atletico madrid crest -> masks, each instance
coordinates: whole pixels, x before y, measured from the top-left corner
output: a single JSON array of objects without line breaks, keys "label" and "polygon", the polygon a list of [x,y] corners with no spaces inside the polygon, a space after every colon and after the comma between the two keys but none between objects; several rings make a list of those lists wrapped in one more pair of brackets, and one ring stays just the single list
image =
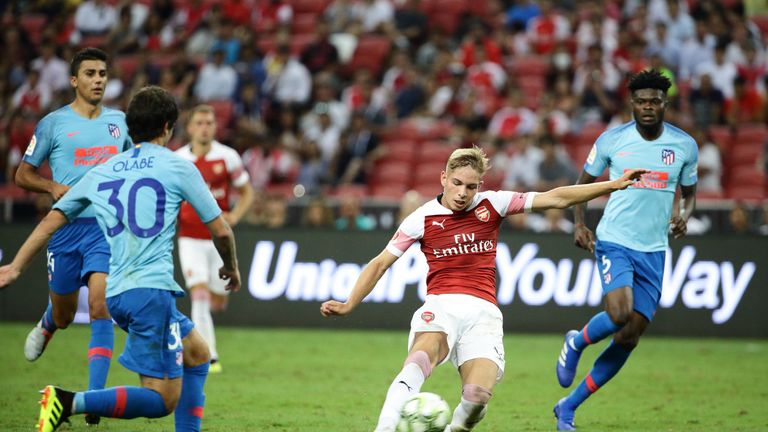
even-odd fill
[{"label": "atletico madrid crest", "polygon": [[662,162],[666,165],[673,165],[675,161],[675,153],[673,150],[667,149],[663,149],[661,154],[662,160]]},{"label": "atletico madrid crest", "polygon": [[109,124],[108,125],[108,130],[111,136],[116,139],[120,137],[121,135],[120,128],[116,125],[111,123]]},{"label": "atletico madrid crest", "polygon": [[474,213],[478,220],[482,221],[480,222],[485,222],[489,221],[490,217],[490,212],[485,206],[481,206],[477,208],[476,208],[474,212]]}]

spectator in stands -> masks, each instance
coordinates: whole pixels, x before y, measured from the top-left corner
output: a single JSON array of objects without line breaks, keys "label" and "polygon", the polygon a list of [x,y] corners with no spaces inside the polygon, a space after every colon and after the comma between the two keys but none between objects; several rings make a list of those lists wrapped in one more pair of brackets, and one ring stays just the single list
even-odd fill
[{"label": "spectator in stands", "polygon": [[[616,49],[618,45],[618,22],[605,14],[596,1],[591,1],[582,6],[582,13],[587,15],[579,21],[575,36],[577,47],[576,60],[583,61],[587,58],[589,47],[596,44],[600,44],[604,52],[609,53],[613,53]],[[585,7],[589,4],[589,8]]]},{"label": "spectator in stands", "polygon": [[480,44],[484,47],[486,56],[483,60],[487,60],[501,65],[503,61],[501,49],[494,39],[490,36],[483,22],[476,19],[471,22],[468,32],[461,44],[457,53],[457,59],[467,68],[476,63],[475,50],[476,46]]},{"label": "spectator in stands", "polygon": [[224,52],[224,62],[228,65],[232,65],[238,61],[241,48],[241,39],[235,35],[235,27],[232,21],[228,19],[223,19],[218,26],[216,33],[216,37],[211,48],[212,53],[220,50]]},{"label": "spectator in stands", "polygon": [[745,79],[747,88],[753,88],[763,95],[766,93],[765,82],[767,68],[766,63],[766,58],[764,53],[758,53],[754,43],[748,40],[743,47],[743,58],[736,62],[737,66],[738,75],[743,76]]},{"label": "spectator in stands", "polygon": [[363,33],[372,33],[376,32],[386,34],[391,32],[390,28],[394,17],[394,8],[392,4],[389,0],[360,0],[352,5],[353,15],[361,24]]},{"label": "spectator in stands", "polygon": [[224,100],[233,98],[237,82],[237,75],[234,68],[230,65],[224,63],[225,52],[221,50],[215,50],[212,55],[212,60],[204,64],[200,71],[195,87],[194,93],[199,102],[205,102],[213,100]]},{"label": "spectator in stands", "polygon": [[730,211],[728,219],[729,221],[729,225],[725,231],[729,234],[736,235],[746,235],[751,232],[751,228],[749,218],[749,213],[744,202],[736,201]]},{"label": "spectator in stands", "polygon": [[[346,129],[349,124],[350,116],[350,111],[346,104],[336,99],[336,94],[333,82],[333,76],[329,74],[317,74],[313,88],[315,94],[314,101],[315,105],[323,103],[327,110],[333,124],[339,131]],[[302,128],[305,130],[318,125],[318,115],[313,112],[309,112],[302,120]]]},{"label": "spectator in stands", "polygon": [[492,138],[505,140],[518,136],[531,134],[536,128],[538,124],[538,120],[536,114],[528,108],[524,106],[521,92],[517,87],[509,86],[505,101],[505,105],[496,112],[491,119],[488,128],[488,133]]},{"label": "spectator in stands", "polygon": [[261,224],[266,228],[272,229],[283,228],[286,224],[288,220],[287,203],[286,198],[278,194],[271,194],[267,196],[261,220]]},{"label": "spectator in stands", "polygon": [[69,65],[63,60],[55,55],[55,45],[51,42],[46,42],[41,44],[40,49],[40,56],[31,62],[31,69],[36,70],[40,73],[40,82],[48,87],[54,92],[58,92],[64,90],[69,90]]},{"label": "spectator in stands", "polygon": [[301,62],[313,75],[324,72],[331,74],[335,74],[339,64],[339,56],[337,48],[331,43],[329,38],[330,32],[329,24],[324,20],[320,20],[316,24],[315,40],[304,48],[300,56]]},{"label": "spectator in stands", "polygon": [[722,170],[722,165],[720,149],[702,129],[697,128],[693,130],[693,136],[698,145],[699,150],[697,191],[703,193],[718,194],[722,192],[721,180]]},{"label": "spectator in stands", "polygon": [[565,217],[565,211],[561,209],[550,209],[541,214],[535,214],[537,213],[528,214],[524,221],[524,227],[528,230],[539,233],[573,233],[573,223]]},{"label": "spectator in stands", "polygon": [[435,118],[455,118],[459,115],[460,101],[465,96],[466,90],[464,86],[465,69],[463,65],[459,63],[454,63],[449,66],[449,76],[446,82],[434,92],[429,101],[429,111]]},{"label": "spectator in stands", "polygon": [[119,54],[131,54],[136,52],[139,48],[139,34],[134,29],[132,25],[132,18],[131,7],[125,4],[119,11],[119,17],[117,23],[111,29],[107,35],[105,41],[106,45],[110,47],[112,52]]},{"label": "spectator in stands", "polygon": [[269,185],[272,168],[272,162],[270,158],[268,141],[266,136],[262,134],[256,134],[247,139],[250,146],[242,155],[243,165],[249,175],[252,187],[254,191],[264,190]]},{"label": "spectator in stands", "polygon": [[[256,20],[260,28],[267,30],[272,30],[277,27],[281,27],[285,28],[289,27],[293,19],[293,9],[289,2],[282,0],[269,0],[260,3],[257,9],[257,15]],[[230,14],[230,18],[236,21],[240,19],[242,25],[250,25],[250,8],[241,0],[230,0],[230,3],[241,3],[243,11],[234,11]],[[249,21],[243,22],[246,18]]]},{"label": "spectator in stands", "polygon": [[189,37],[186,44],[186,50],[187,54],[194,57],[197,56],[208,56],[216,40],[216,30],[218,23],[214,20],[214,16],[211,16],[210,19],[202,21],[193,33]]},{"label": "spectator in stands", "polygon": [[765,202],[762,209],[762,222],[761,224],[758,228],[758,233],[764,236],[768,236],[768,202]]},{"label": "spectator in stands", "polygon": [[74,18],[75,30],[72,34],[71,43],[78,44],[84,37],[97,36],[105,36],[118,22],[118,17],[117,12],[114,6],[105,0],[86,0],[77,7]]},{"label": "spectator in stands", "polygon": [[670,36],[678,43],[682,43],[691,38],[694,37],[696,30],[696,23],[689,13],[680,6],[679,0],[667,0],[667,7],[668,17],[666,21]]},{"label": "spectator in stands", "polygon": [[716,44],[716,40],[708,31],[707,23],[703,21],[697,21],[695,35],[684,42],[680,49],[678,68],[678,75],[681,80],[688,80],[692,78],[700,65],[711,62],[714,55],[714,47]]},{"label": "spectator in stands", "polygon": [[337,184],[366,184],[368,174],[372,170],[374,161],[381,151],[377,151],[378,138],[369,125],[363,111],[354,111],[349,128],[345,131],[341,138],[340,146],[333,160],[331,171]]},{"label": "spectator in stands", "polygon": [[558,145],[553,137],[549,135],[545,135],[539,138],[539,146],[543,152],[543,159],[539,162],[538,169],[539,180],[535,190],[544,191],[575,183],[577,175],[572,163],[563,149]]},{"label": "spectator in stands", "polygon": [[530,20],[538,16],[540,13],[538,2],[531,0],[513,0],[506,11],[505,24],[510,27],[515,26],[519,26],[523,28],[526,28]]},{"label": "spectator in stands", "polygon": [[539,0],[540,14],[529,21],[527,28],[528,37],[534,52],[538,54],[546,55],[552,53],[558,41],[564,40],[571,36],[571,30],[569,21],[557,11],[554,6],[553,1],[549,0]]},{"label": "spectator in stands", "polygon": [[723,41],[716,45],[712,59],[701,63],[695,68],[693,86],[696,87],[699,77],[704,74],[709,75],[712,79],[713,86],[720,90],[726,99],[732,99],[734,96],[734,80],[737,76],[737,68],[734,63],[726,61],[725,54],[726,45]]},{"label": "spectator in stands", "polygon": [[579,99],[578,108],[575,114],[574,122],[577,129],[582,125],[591,122],[602,122],[607,123],[615,109],[616,91],[621,78],[617,69],[610,61],[604,60],[602,48],[598,45],[593,45],[589,50],[588,60],[576,68],[573,84],[573,90]]},{"label": "spectator in stands", "polygon": [[427,87],[427,83],[425,77],[412,65],[408,65],[405,70],[404,84],[400,91],[395,94],[393,105],[397,119],[403,119],[413,114],[420,113],[426,103],[428,95],[426,91]]},{"label": "spectator in stands", "polygon": [[681,43],[669,34],[667,26],[664,22],[660,21],[654,25],[655,31],[646,43],[646,54],[651,55],[656,54],[660,56],[664,63],[673,69],[677,70],[679,64],[680,50]]},{"label": "spectator in stands", "polygon": [[352,195],[348,195],[341,198],[339,209],[339,216],[334,223],[337,230],[348,230],[352,231],[356,230],[363,231],[367,231],[375,229],[376,223],[374,218],[362,213],[360,196]]},{"label": "spectator in stands", "polygon": [[395,37],[396,41],[399,46],[408,46],[412,48],[418,47],[425,41],[428,28],[428,22],[426,14],[420,10],[421,0],[406,0],[404,6],[396,11],[394,18]]},{"label": "spectator in stands", "polygon": [[544,158],[544,152],[540,149],[532,144],[532,137],[525,135],[519,135],[513,139],[513,141],[506,145],[508,154],[512,153],[506,168],[506,176],[501,187],[506,190],[534,190],[540,180],[539,171],[536,169]]},{"label": "spectator in stands", "polygon": [[309,126],[304,132],[304,138],[308,141],[314,142],[318,147],[324,171],[328,169],[340,145],[341,129],[333,123],[330,114],[330,109],[328,104],[320,102],[316,104],[313,110],[313,114],[317,116],[317,124]]},{"label": "spectator in stands", "polygon": [[732,98],[726,100],[723,108],[727,123],[732,126],[748,123],[758,123],[763,121],[765,112],[763,97],[758,92],[754,87],[747,87],[745,78],[741,76],[737,76],[733,81],[734,94]]},{"label": "spectator in stands", "polygon": [[14,109],[18,109],[30,114],[39,115],[43,114],[48,108],[52,97],[52,91],[48,85],[40,80],[40,71],[33,69],[27,73],[27,77],[24,83],[17,89],[12,98],[12,105]]},{"label": "spectator in stands", "polygon": [[334,223],[333,215],[333,211],[326,200],[321,196],[316,196],[309,201],[304,211],[301,225],[306,228],[311,228],[320,229],[333,227]]},{"label": "spectator in stands", "polygon": [[275,53],[267,55],[264,62],[267,73],[267,78],[264,85],[266,93],[270,98],[274,106],[304,105],[310,100],[312,86],[312,78],[308,69],[297,60],[290,56],[290,46],[286,43],[282,42],[277,45]]},{"label": "spectator in stands", "polygon": [[422,205],[423,205],[426,200],[418,191],[410,190],[404,194],[400,200],[398,208],[396,224],[399,225],[405,218]]},{"label": "spectator in stands", "polygon": [[689,104],[691,113],[695,127],[705,130],[712,125],[721,124],[724,122],[723,109],[725,99],[721,91],[714,87],[711,77],[706,74],[699,76],[699,86],[691,91],[689,98]]},{"label": "spectator in stands", "polygon": [[324,11],[323,14],[324,19],[330,24],[330,33],[338,33],[345,32],[356,19],[352,0],[333,0],[328,5]]}]

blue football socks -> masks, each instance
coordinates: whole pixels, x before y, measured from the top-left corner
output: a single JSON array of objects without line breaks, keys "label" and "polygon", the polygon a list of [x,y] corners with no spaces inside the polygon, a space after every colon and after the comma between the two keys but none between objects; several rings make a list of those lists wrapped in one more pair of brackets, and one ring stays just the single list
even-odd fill
[{"label": "blue football socks", "polygon": [[580,351],[587,346],[598,342],[613,334],[622,327],[613,322],[607,312],[600,312],[593,317],[573,339],[573,345],[575,349]]},{"label": "blue football socks", "polygon": [[53,304],[49,303],[45,312],[41,320],[41,327],[50,334],[53,334],[58,328],[55,323],[52,316],[52,305]]},{"label": "blue football socks", "polygon": [[582,382],[572,392],[564,402],[569,408],[574,409],[582,403],[593,393],[608,382],[622,367],[630,355],[630,351],[612,341],[608,347],[604,350],[596,360],[592,369]]},{"label": "blue football socks", "polygon": [[153,390],[138,387],[127,386],[98,390],[92,390],[85,392],[79,392],[75,394],[73,410],[73,414],[82,413],[94,414],[104,417],[130,419],[139,417],[158,418],[167,415],[168,411],[160,394]]},{"label": "blue football socks", "polygon": [[96,319],[91,322],[91,336],[88,353],[89,369],[89,390],[103,389],[105,386],[112,356],[112,351],[114,343],[114,329],[111,319]]},{"label": "blue football socks", "polygon": [[208,373],[210,362],[192,367],[184,367],[181,395],[175,411],[175,432],[200,432],[205,398],[204,391],[204,386]]}]

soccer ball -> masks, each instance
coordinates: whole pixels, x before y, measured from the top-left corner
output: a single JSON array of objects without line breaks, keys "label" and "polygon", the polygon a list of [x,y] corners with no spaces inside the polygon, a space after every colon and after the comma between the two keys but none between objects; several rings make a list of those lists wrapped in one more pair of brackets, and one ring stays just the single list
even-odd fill
[{"label": "soccer ball", "polygon": [[443,432],[449,423],[451,418],[450,413],[450,408],[447,402],[438,395],[433,393],[425,392],[421,392],[411,397],[404,405],[400,413],[400,418],[395,432]]}]

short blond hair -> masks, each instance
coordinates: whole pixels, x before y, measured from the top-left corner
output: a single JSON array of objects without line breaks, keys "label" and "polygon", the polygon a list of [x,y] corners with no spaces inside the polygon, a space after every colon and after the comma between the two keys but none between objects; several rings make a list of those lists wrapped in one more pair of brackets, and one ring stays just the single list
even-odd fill
[{"label": "short blond hair", "polygon": [[194,107],[190,112],[189,116],[190,120],[195,114],[200,113],[213,114],[215,117],[215,112],[214,108],[210,105],[206,104],[199,104]]},{"label": "short blond hair", "polygon": [[453,151],[448,160],[446,166],[446,173],[450,172],[458,168],[468,166],[472,168],[482,176],[490,169],[490,165],[489,160],[483,150],[476,146],[471,147],[473,148],[464,148]]}]

